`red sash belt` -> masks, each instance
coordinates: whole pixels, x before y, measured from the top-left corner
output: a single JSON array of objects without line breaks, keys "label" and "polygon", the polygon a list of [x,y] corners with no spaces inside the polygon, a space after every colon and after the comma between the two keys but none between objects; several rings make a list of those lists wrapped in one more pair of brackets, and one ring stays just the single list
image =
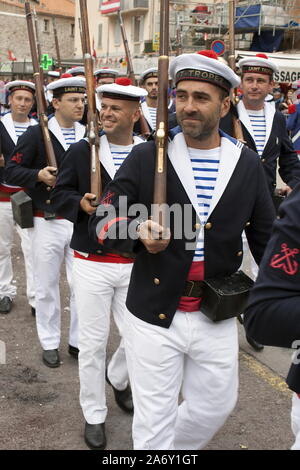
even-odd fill
[{"label": "red sash belt", "polygon": [[[36,210],[35,209],[33,213],[34,217],[44,218],[45,217],[45,213],[42,211]],[[57,216],[56,215],[55,220],[64,220],[64,218],[62,217]]]},{"label": "red sash belt", "polygon": [[88,257],[83,256],[78,253],[78,252],[74,251],[74,257],[79,259],[91,261],[96,262],[108,263],[121,264],[132,264],[134,261],[134,259],[121,256],[120,255],[111,253],[103,255],[89,254]]}]

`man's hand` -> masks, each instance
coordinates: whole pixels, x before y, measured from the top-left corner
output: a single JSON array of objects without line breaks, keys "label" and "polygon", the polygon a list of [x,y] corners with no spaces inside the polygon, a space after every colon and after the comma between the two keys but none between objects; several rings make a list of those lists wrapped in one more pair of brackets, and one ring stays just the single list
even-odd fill
[{"label": "man's hand", "polygon": [[0,168],[6,167],[5,166],[5,160],[3,156],[4,155],[0,155]]},{"label": "man's hand", "polygon": [[94,214],[97,208],[91,205],[91,201],[95,200],[96,198],[96,196],[95,195],[90,193],[86,193],[83,197],[80,202],[80,205],[81,209],[89,215],[90,215]]},{"label": "man's hand", "polygon": [[291,188],[287,185],[283,187],[278,190],[278,193],[283,196],[287,196],[292,192],[292,188]]},{"label": "man's hand", "polygon": [[39,171],[38,176],[38,181],[45,183],[48,186],[52,187],[55,185],[56,181],[56,177],[55,175],[57,171],[57,168],[49,166],[48,166],[43,169]]},{"label": "man's hand", "polygon": [[146,248],[148,252],[152,254],[156,254],[160,252],[165,250],[168,246],[171,238],[171,234],[169,229],[165,229],[157,223],[151,220],[146,220],[148,221],[143,222],[138,226],[137,231],[139,238]]}]

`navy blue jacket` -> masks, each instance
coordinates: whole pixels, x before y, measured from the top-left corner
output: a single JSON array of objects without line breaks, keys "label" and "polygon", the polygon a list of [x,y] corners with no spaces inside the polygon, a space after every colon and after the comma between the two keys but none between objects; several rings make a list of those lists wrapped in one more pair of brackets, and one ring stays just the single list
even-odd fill
[{"label": "navy blue jacket", "polygon": [[[115,223],[124,239],[108,236],[98,244],[100,248],[104,246],[107,250],[114,249],[136,255],[127,297],[127,306],[131,313],[147,322],[168,328],[171,324],[183,291],[194,256],[194,250],[185,248],[192,241],[187,238],[183,219],[177,223],[182,224],[183,236],[179,239],[172,238],[168,247],[165,251],[155,255],[148,253],[143,244],[128,233],[134,233],[134,226],[140,218],[122,214],[122,220],[117,220],[120,213],[119,196],[127,196],[128,209],[137,203],[144,204],[150,215],[153,198],[156,148],[153,141],[135,147],[119,169],[113,181],[109,183],[102,198],[115,208],[115,213],[98,215],[106,206],[98,208],[97,215],[91,216],[89,226],[91,236],[96,242],[100,233],[110,221]],[[260,160],[254,152],[244,147],[241,152],[239,160],[223,194],[210,216],[204,231],[205,243],[205,277],[210,278],[235,272],[239,269],[242,258],[242,243],[241,234],[245,228],[251,251],[259,264],[271,232],[272,223],[275,215],[271,198],[268,191],[264,173]],[[191,218],[188,222],[196,240],[198,236],[194,226],[198,221],[196,212],[172,164],[168,158],[167,169],[167,205],[179,204],[182,208],[185,204],[191,208]],[[174,222],[171,218],[171,233],[175,233]],[[233,147],[238,143],[233,139],[228,139],[233,141]],[[160,278],[160,284],[154,281]]]},{"label": "navy blue jacket", "polygon": [[[74,223],[74,228],[72,238],[70,245],[74,250],[92,254],[101,254],[103,250],[100,250],[99,244],[89,237],[88,226],[89,215],[82,210],[80,206],[80,202],[85,193],[90,193],[90,147],[87,140],[83,139],[78,142],[70,146],[60,167],[55,187],[51,194],[51,200],[58,214]],[[102,164],[101,169],[102,189],[106,186],[111,179]]]},{"label": "navy blue jacket", "polygon": [[[281,205],[279,209],[279,218],[275,221],[272,234],[261,263],[258,277],[249,299],[249,305],[244,317],[246,330],[250,336],[265,345],[291,348],[294,341],[299,341],[298,347],[300,346],[300,217],[300,184],[298,184],[291,194]],[[287,381],[290,388],[300,394],[300,366],[293,364],[290,370]]]},{"label": "navy blue jacket", "polygon": [[[45,184],[37,180],[39,171],[48,165],[46,160],[45,149],[40,125],[29,127],[27,131],[20,137],[16,146],[6,165],[5,172],[5,180],[7,184],[16,185],[26,188],[26,191],[33,201],[34,209],[50,212],[55,212],[55,208],[53,204],[46,204],[46,201],[49,201],[49,192]],[[61,144],[51,131],[49,132],[57,162],[59,168],[63,158],[65,151]]]},{"label": "navy blue jacket", "polygon": [[[281,112],[276,111],[274,118],[270,136],[261,157],[267,179],[269,189],[271,194],[273,194],[276,187],[276,176],[277,160],[279,165],[279,173],[283,181],[293,189],[300,181],[300,163],[286,128],[286,122],[285,118]],[[233,135],[232,117],[232,113],[224,117],[220,122],[220,128],[231,135]],[[247,146],[251,149],[257,152],[256,146],[252,137],[244,125],[241,122],[244,138]]]}]

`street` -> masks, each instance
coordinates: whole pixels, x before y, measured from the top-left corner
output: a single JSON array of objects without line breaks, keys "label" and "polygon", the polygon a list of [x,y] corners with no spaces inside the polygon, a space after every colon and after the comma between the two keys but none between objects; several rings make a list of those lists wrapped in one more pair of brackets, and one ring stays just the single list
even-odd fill
[{"label": "street", "polygon": [[[60,351],[63,364],[57,369],[49,369],[43,365],[41,357],[41,348],[36,334],[35,321],[31,314],[26,298],[23,259],[18,238],[16,234],[13,260],[15,277],[18,288],[18,294],[11,312],[7,315],[0,315],[0,340],[6,343],[6,364],[0,364],[0,450],[87,450],[83,437],[84,421],[79,403],[79,385],[77,361],[67,353],[68,344],[67,333],[69,312],[68,307],[68,291],[65,276],[61,278],[62,296],[62,318],[63,332]],[[243,327],[239,326],[240,348],[240,392],[237,406],[225,425],[207,446],[207,450],[260,450],[289,449],[294,441],[290,427],[291,392],[285,387],[284,379],[290,365],[291,351],[266,347],[263,352],[255,353],[246,342]],[[111,388],[107,385],[107,392],[109,412],[106,422],[106,430],[108,442],[107,450],[132,450],[131,431],[131,417],[122,412],[115,404]],[[108,351],[109,358],[119,342],[114,326],[112,328]]]}]

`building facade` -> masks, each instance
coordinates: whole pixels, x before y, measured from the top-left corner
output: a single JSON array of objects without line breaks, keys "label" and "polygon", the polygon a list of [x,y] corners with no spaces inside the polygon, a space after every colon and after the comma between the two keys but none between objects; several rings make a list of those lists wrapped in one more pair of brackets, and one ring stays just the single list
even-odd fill
[{"label": "building facade", "polygon": [[[42,54],[48,54],[50,58],[57,59],[54,34],[53,18],[55,18],[61,58],[64,59],[74,59],[75,28],[75,0],[30,0],[31,8],[36,11],[38,35]],[[23,63],[31,62],[31,58],[24,7],[24,0],[0,0],[0,23],[1,37],[0,60],[0,71],[1,75],[13,68],[17,76],[22,67],[26,70]]]}]

